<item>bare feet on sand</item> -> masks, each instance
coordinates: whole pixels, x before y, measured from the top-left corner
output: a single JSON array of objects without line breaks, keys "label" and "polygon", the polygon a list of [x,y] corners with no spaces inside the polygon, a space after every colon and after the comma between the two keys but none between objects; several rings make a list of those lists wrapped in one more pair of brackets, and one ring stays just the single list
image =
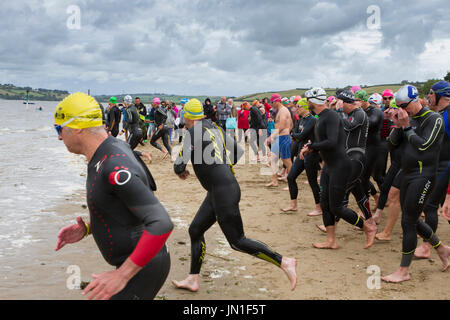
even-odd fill
[{"label": "bare feet on sand", "polygon": [[450,247],[445,245],[442,245],[437,248],[437,252],[443,264],[442,272],[443,270],[443,272],[447,270],[448,269],[450,264],[448,259],[450,255]]},{"label": "bare feet on sand", "polygon": [[323,225],[316,225],[317,228],[321,231],[325,233],[327,232],[326,229],[327,228]]},{"label": "bare feet on sand", "polygon": [[381,279],[386,282],[394,283],[398,283],[409,280],[411,278],[409,273],[409,269],[405,267],[401,267],[395,272],[387,276],[382,277]]},{"label": "bare feet on sand", "polygon": [[326,242],[322,243],[313,243],[313,245],[315,248],[322,249],[338,249],[338,246],[336,240],[332,241],[328,240]]},{"label": "bare feet on sand", "polygon": [[414,256],[419,259],[428,259],[430,256],[431,249],[431,245],[428,243],[424,242],[419,246],[415,249]]},{"label": "bare feet on sand", "polygon": [[364,249],[368,249],[369,248],[373,245],[375,238],[377,230],[377,226],[373,218],[373,217],[364,222],[364,224],[363,229],[366,234],[366,244],[364,248]]},{"label": "bare feet on sand", "polygon": [[291,284],[291,291],[293,291],[296,287],[297,282],[296,263],[296,259],[292,258],[283,257],[282,259],[281,268],[285,273],[289,280]]},{"label": "bare feet on sand", "polygon": [[373,214],[373,218],[375,222],[377,225],[380,224],[381,220],[382,216],[381,218],[381,214],[378,210]]},{"label": "bare feet on sand", "polygon": [[315,210],[307,214],[307,216],[317,216],[322,215],[322,211],[320,211],[316,209]]},{"label": "bare feet on sand", "polygon": [[281,210],[284,212],[297,212],[298,210],[298,208],[296,207],[290,206],[287,208]]},{"label": "bare feet on sand", "polygon": [[385,231],[381,232],[377,234],[375,235],[377,236],[375,236],[377,240],[384,241],[390,241],[391,239],[391,235],[386,233],[384,232]]},{"label": "bare feet on sand", "polygon": [[264,185],[267,187],[276,188],[280,185],[273,183],[275,182],[271,182],[271,183]]},{"label": "bare feet on sand", "polygon": [[197,292],[199,287],[199,275],[197,274],[195,275],[188,275],[188,277],[184,280],[180,281],[172,280],[172,283],[176,288],[188,290],[192,292]]}]

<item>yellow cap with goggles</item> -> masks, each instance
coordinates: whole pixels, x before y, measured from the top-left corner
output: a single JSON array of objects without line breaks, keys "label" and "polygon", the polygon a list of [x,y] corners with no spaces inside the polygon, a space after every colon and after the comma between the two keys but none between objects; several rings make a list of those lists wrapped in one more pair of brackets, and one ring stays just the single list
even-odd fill
[{"label": "yellow cap with goggles", "polygon": [[84,93],[78,92],[68,96],[57,105],[54,116],[56,125],[66,126],[75,129],[81,129],[93,127],[98,127],[103,125],[102,116],[102,111],[97,101],[92,97]]},{"label": "yellow cap with goggles", "polygon": [[188,119],[195,120],[202,119],[204,116],[204,112],[202,103],[197,99],[194,98],[185,104],[184,109],[184,117]]}]

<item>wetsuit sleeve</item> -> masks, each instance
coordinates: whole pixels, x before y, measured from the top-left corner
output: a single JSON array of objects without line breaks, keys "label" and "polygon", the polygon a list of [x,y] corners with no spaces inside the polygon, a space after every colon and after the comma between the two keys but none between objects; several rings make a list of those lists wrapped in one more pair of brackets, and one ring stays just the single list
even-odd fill
[{"label": "wetsuit sleeve", "polygon": [[117,196],[133,215],[143,223],[144,230],[138,243],[135,249],[129,257],[136,265],[143,267],[161,250],[172,231],[174,227],[168,213],[147,185],[143,181],[139,175],[131,168],[125,168],[117,171],[117,166],[103,169],[103,178],[111,186],[113,194]]},{"label": "wetsuit sleeve", "polygon": [[309,148],[316,151],[327,150],[333,150],[336,146],[338,143],[339,131],[339,127],[340,121],[343,121],[337,116],[332,116],[334,117],[329,117],[329,119],[327,119],[326,132],[326,139],[322,141],[310,144]]},{"label": "wetsuit sleeve", "polygon": [[425,151],[431,146],[435,143],[439,143],[439,136],[442,135],[443,120],[440,116],[436,114],[436,116],[429,119],[427,125],[423,129],[423,136],[419,136],[412,128],[408,130],[404,131],[405,136],[410,144],[412,145],[420,151]]},{"label": "wetsuit sleeve", "polygon": [[391,132],[387,139],[387,140],[390,144],[391,145],[395,147],[396,146],[400,145],[403,139],[403,134],[402,129],[398,128],[394,128]]},{"label": "wetsuit sleeve", "polygon": [[191,151],[192,143],[191,139],[193,130],[191,129],[187,130],[185,136],[183,137],[183,141],[182,146],[175,162],[174,163],[174,172],[178,175],[182,174],[186,169],[186,167],[191,158]]},{"label": "wetsuit sleeve", "polygon": [[317,120],[313,117],[311,115],[311,118],[308,122],[305,128],[304,128],[302,132],[293,132],[292,137],[298,141],[302,142],[303,141],[308,137],[309,137],[314,129],[315,124]]}]

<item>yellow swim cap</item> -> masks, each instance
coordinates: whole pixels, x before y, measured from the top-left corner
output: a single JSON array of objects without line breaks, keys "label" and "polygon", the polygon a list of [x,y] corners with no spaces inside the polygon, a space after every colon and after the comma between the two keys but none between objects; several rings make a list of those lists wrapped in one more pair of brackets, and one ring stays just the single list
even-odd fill
[{"label": "yellow swim cap", "polygon": [[304,98],[300,99],[297,103],[298,106],[303,108],[308,111],[309,111],[309,107],[308,105],[307,98]]},{"label": "yellow swim cap", "polygon": [[102,118],[102,111],[97,101],[92,97],[84,93],[78,92],[68,96],[57,105],[54,116],[56,125],[64,125],[71,128],[80,129],[102,126],[103,123]]},{"label": "yellow swim cap", "polygon": [[184,109],[184,117],[188,119],[195,120],[196,120],[200,119],[204,117],[203,105],[202,104],[199,100],[194,98],[185,104]]}]

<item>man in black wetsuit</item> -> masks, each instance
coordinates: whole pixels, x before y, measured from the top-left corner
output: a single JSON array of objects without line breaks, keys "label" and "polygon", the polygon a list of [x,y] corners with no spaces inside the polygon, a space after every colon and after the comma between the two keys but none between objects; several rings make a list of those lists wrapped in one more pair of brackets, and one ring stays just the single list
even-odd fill
[{"label": "man in black wetsuit", "polygon": [[[136,106],[132,104],[132,97],[128,95],[124,97],[124,107],[126,111],[127,117],[128,128],[127,129],[129,133],[127,141],[130,146],[133,151],[141,141],[143,134],[141,129],[139,125],[139,115]],[[122,130],[121,134],[125,133],[125,130]]]},{"label": "man in black wetsuit", "polygon": [[372,246],[376,232],[376,226],[365,221],[359,217],[357,213],[350,209],[344,206],[344,202],[349,184],[351,183],[349,172],[352,172],[352,164],[345,150],[346,135],[344,129],[343,122],[338,114],[333,110],[327,109],[325,104],[326,98],[326,92],[321,88],[314,88],[305,93],[310,110],[319,116],[314,130],[315,138],[315,142],[306,144],[302,149],[300,156],[303,159],[309,152],[319,152],[325,165],[322,171],[320,182],[321,191],[320,202],[323,215],[322,215],[327,234],[327,239],[325,243],[314,243],[314,247],[321,249],[338,249],[335,233],[335,229],[336,217],[341,218],[351,224],[363,229],[366,234],[366,243],[365,248]]},{"label": "man in black wetsuit", "polygon": [[390,135],[391,144],[404,144],[404,155],[402,159],[402,170],[403,176],[400,191],[400,198],[402,210],[402,228],[403,232],[402,257],[399,269],[392,274],[382,277],[384,281],[397,283],[410,280],[409,267],[412,261],[417,244],[417,234],[430,243],[436,250],[443,264],[443,271],[449,267],[448,258],[450,251],[450,247],[442,244],[432,228],[420,219],[420,215],[428,198],[432,191],[436,182],[436,175],[440,150],[444,132],[443,120],[440,115],[425,108],[419,103],[418,89],[411,85],[404,85],[395,95],[396,104],[400,107],[385,114],[387,117],[391,117],[396,127]]},{"label": "man in black wetsuit", "polygon": [[[171,156],[172,152],[171,147],[169,143],[169,130],[165,123],[167,119],[167,111],[165,107],[166,103],[163,101],[160,106],[159,98],[154,98],[152,105],[155,110],[154,118],[154,122],[156,127],[156,130],[151,139],[150,144],[159,150],[164,153],[163,160],[167,155]],[[161,138],[162,138],[164,146],[167,149],[163,151],[162,147],[156,141]]]},{"label": "man in black wetsuit", "polygon": [[[428,100],[430,103],[430,108],[434,111],[439,113],[444,120],[445,133],[443,139],[439,159],[439,163],[437,172],[436,183],[433,190],[424,207],[425,221],[432,229],[435,233],[438,225],[438,209],[440,204],[442,204],[446,196],[446,192],[450,176],[450,92],[450,83],[446,81],[440,81],[433,84],[428,95]],[[425,242],[415,250],[415,257],[428,259],[430,256],[431,246],[429,242]]]},{"label": "man in black wetsuit", "polygon": [[[297,280],[295,259],[284,257],[277,253],[261,242],[250,239],[245,237],[239,206],[241,193],[239,185],[234,175],[233,164],[237,163],[243,152],[239,145],[216,124],[204,118],[203,107],[200,101],[192,99],[185,106],[185,123],[188,130],[183,140],[183,146],[174,165],[174,172],[184,181],[189,175],[186,166],[190,160],[196,175],[203,187],[207,191],[207,195],[189,228],[189,233],[191,240],[191,265],[189,277],[182,281],[173,281],[174,286],[196,292],[199,286],[199,276],[206,249],[204,234],[216,221],[233,249],[249,254],[272,263],[283,270],[291,283],[291,290],[295,289]],[[227,149],[232,153],[228,156]]]},{"label": "man in black wetsuit", "polygon": [[134,104],[137,109],[139,116],[139,126],[142,132],[142,139],[146,142],[147,138],[148,140],[147,133],[147,128],[145,124],[145,118],[147,115],[147,110],[146,106],[142,103],[140,98],[138,97],[135,98],[135,102]]},{"label": "man in black wetsuit", "polygon": [[[320,167],[320,157],[318,153],[311,153],[306,155],[303,160],[298,156],[297,156],[287,178],[291,200],[291,205],[287,208],[283,209],[284,212],[297,211],[298,207],[297,199],[298,195],[298,186],[296,180],[301,173],[306,170],[308,181],[314,196],[316,207],[314,211],[308,213],[308,216],[316,216],[322,214],[320,206],[320,189],[317,180],[317,174]],[[297,112],[300,118],[297,124],[297,129],[291,131],[291,138],[298,143],[298,147],[300,151],[305,144],[314,141],[314,127],[317,120],[309,111],[308,103],[305,97],[298,102]]]},{"label": "man in black wetsuit", "polygon": [[119,133],[119,127],[122,115],[120,110],[117,106],[117,98],[115,97],[111,97],[109,101],[110,109],[109,107],[108,114],[108,123],[107,128],[113,137],[117,137]]},{"label": "man in black wetsuit", "polygon": [[78,216],[76,224],[61,229],[55,251],[70,243],[75,243],[92,234],[105,260],[116,268],[116,270],[94,275],[94,280],[84,289],[83,294],[90,294],[88,299],[153,299],[164,283],[170,268],[170,257],[165,243],[173,229],[173,225],[165,209],[154,195],[156,188],[155,182],[147,168],[126,143],[108,135],[102,126],[100,108],[93,98],[83,93],[77,93],[67,97],[55,109],[55,127],[59,136],[70,152],[85,155],[88,162],[87,190],[87,199],[90,215],[90,222],[86,223]]},{"label": "man in black wetsuit", "polygon": [[[355,93],[355,98],[360,101],[361,107],[366,113],[368,118],[368,132],[366,146],[365,159],[366,157],[365,169],[362,176],[363,186],[368,196],[371,184],[369,180],[372,175],[380,190],[383,182],[383,177],[378,171],[376,175],[374,171],[377,158],[380,151],[381,131],[383,123],[383,113],[380,108],[373,103],[369,103],[369,98],[365,90],[360,90]],[[377,203],[378,198],[375,193],[371,193]]]}]

